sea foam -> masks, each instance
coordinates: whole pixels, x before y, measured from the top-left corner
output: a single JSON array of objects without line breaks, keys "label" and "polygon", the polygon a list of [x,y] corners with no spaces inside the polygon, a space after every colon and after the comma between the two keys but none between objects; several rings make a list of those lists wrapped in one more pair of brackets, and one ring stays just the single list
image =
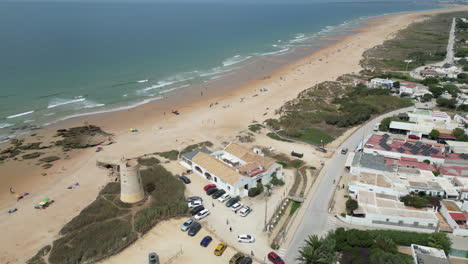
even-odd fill
[{"label": "sea foam", "polygon": [[10,119],[26,115],[33,113],[35,112],[33,111],[29,111],[25,112],[13,115],[7,117],[5,118]]}]

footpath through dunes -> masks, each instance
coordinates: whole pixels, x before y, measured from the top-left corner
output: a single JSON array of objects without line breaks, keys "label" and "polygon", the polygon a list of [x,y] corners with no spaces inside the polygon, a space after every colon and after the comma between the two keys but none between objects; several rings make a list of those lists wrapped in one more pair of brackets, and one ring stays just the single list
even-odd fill
[{"label": "footpath through dunes", "polygon": [[[69,160],[58,160],[54,166],[54,181],[46,177],[44,181],[38,182],[42,170],[35,170],[18,163],[7,162],[1,165],[1,169],[8,168],[9,175],[24,175],[22,189],[32,192],[28,198],[18,203],[10,197],[2,199],[2,208],[18,207],[18,212],[13,215],[4,214],[0,215],[0,225],[4,233],[0,240],[0,263],[23,263],[35,254],[43,246],[58,238],[59,230],[82,210],[94,200],[108,179],[96,165],[96,159],[107,152],[117,156],[136,157],[149,153],[173,149],[181,149],[187,145],[208,140],[217,145],[231,141],[254,120],[260,121],[275,117],[274,111],[287,101],[296,98],[298,93],[322,81],[333,80],[346,73],[361,71],[359,62],[364,51],[392,37],[400,29],[415,21],[425,19],[424,15],[450,11],[448,10],[434,10],[386,16],[372,20],[369,26],[362,29],[356,34],[346,37],[342,40],[278,71],[268,77],[250,83],[221,95],[215,91],[207,90],[200,97],[200,90],[188,91],[197,101],[191,101],[180,93],[158,103],[152,103],[133,109],[119,112],[96,115],[84,118],[72,119],[58,125],[68,127],[82,125],[84,121],[97,125],[114,134],[115,143],[105,148],[103,152],[97,153],[88,149],[76,151],[77,155],[71,155]],[[36,211],[32,205],[45,197],[54,198],[57,202],[46,210]],[[65,188],[78,181],[82,187],[72,190]],[[51,136],[56,130],[46,130],[41,132]],[[177,109],[181,115],[170,114],[172,109]],[[137,128],[140,132],[129,132],[129,128]],[[212,107],[208,105],[215,102],[219,103]],[[260,92],[262,88],[268,90]]]}]

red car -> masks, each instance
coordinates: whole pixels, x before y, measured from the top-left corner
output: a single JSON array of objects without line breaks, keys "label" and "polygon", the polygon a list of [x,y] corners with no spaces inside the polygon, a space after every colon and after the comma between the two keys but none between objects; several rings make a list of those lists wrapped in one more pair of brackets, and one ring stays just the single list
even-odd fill
[{"label": "red car", "polygon": [[203,187],[205,188],[203,188],[205,192],[210,189],[216,187],[216,185],[214,184],[209,184],[205,186]]},{"label": "red car", "polygon": [[408,136],[408,138],[413,139],[419,140],[420,138],[421,137],[411,134]]},{"label": "red car", "polygon": [[275,264],[285,264],[285,263],[276,253],[272,252],[269,252],[267,256],[270,261]]}]

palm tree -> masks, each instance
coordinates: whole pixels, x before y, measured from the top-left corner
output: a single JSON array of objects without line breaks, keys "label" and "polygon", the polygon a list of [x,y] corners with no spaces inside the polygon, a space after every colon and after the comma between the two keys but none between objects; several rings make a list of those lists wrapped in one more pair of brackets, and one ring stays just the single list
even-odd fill
[{"label": "palm tree", "polygon": [[326,237],[321,239],[316,235],[311,235],[305,240],[306,244],[298,251],[300,256],[296,259],[302,264],[327,264],[336,262],[335,245],[335,241],[329,235]]}]

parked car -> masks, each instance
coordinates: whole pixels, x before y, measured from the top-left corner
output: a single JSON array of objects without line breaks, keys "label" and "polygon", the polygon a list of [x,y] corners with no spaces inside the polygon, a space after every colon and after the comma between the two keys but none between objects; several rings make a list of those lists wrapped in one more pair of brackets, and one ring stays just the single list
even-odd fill
[{"label": "parked car", "polygon": [[192,196],[187,198],[186,197],[186,202],[191,202],[197,200],[203,201],[203,199],[201,197],[197,196]]},{"label": "parked car", "polygon": [[222,189],[218,191],[212,195],[213,200],[214,199],[217,199],[226,193],[226,191]]},{"label": "parked car", "polygon": [[348,150],[348,148],[344,148],[341,150],[341,154],[345,154],[343,155],[347,154]]},{"label": "parked car", "polygon": [[238,199],[234,197],[230,199],[226,202],[226,206],[229,207],[230,207],[234,204],[238,202]]},{"label": "parked car", "polygon": [[206,247],[211,243],[212,239],[212,237],[210,236],[206,236],[201,240],[200,244],[202,247]]},{"label": "parked car", "polygon": [[237,253],[229,260],[229,264],[239,264],[244,257],[244,255],[243,254],[238,252],[239,253]]},{"label": "parked car", "polygon": [[249,206],[244,206],[240,211],[240,216],[244,217],[248,215],[252,210]]},{"label": "parked car", "polygon": [[181,230],[185,232],[186,231],[187,231],[192,224],[194,221],[195,223],[195,219],[191,218],[187,220],[182,224],[181,229]]},{"label": "parked car", "polygon": [[251,258],[249,257],[244,257],[240,262],[239,264],[251,264],[253,262]]},{"label": "parked car", "polygon": [[191,182],[191,181],[188,177],[181,175],[183,176],[179,176],[180,181],[181,180],[186,184],[190,184]]},{"label": "parked car", "polygon": [[285,264],[285,262],[274,252],[269,252],[267,256],[270,261],[275,264]]},{"label": "parked car", "polygon": [[255,242],[255,238],[251,235],[245,234],[239,234],[237,238],[238,242],[245,243],[251,243]]},{"label": "parked car", "polygon": [[188,235],[191,236],[195,236],[201,228],[201,224],[197,222],[194,222],[191,226],[188,231]]},{"label": "parked car", "polygon": [[243,204],[238,202],[234,204],[231,209],[235,212],[236,212],[240,209],[241,209],[243,205],[241,205]]},{"label": "parked car", "polygon": [[151,254],[150,252],[148,256],[149,260],[149,264],[159,264],[159,259],[158,255],[154,252],[151,252]]},{"label": "parked car", "polygon": [[228,194],[223,194],[222,196],[218,198],[218,201],[222,203],[229,199],[230,199],[230,195]]},{"label": "parked car", "polygon": [[194,216],[196,220],[200,220],[206,217],[210,214],[209,210],[205,209],[201,211]]},{"label": "parked car", "polygon": [[227,244],[223,242],[221,242],[216,248],[214,252],[215,255],[217,256],[221,256],[226,249],[227,248]]},{"label": "parked car", "polygon": [[196,215],[197,214],[201,211],[205,209],[204,206],[201,205],[201,206],[196,207],[190,212],[192,216]]},{"label": "parked car", "polygon": [[421,138],[419,136],[412,134],[411,133],[408,137],[408,138],[413,139],[419,140]]},{"label": "parked car", "polygon": [[207,189],[214,188],[217,186],[214,184],[207,184],[209,185],[205,185],[203,189],[204,189],[205,192],[209,190]]},{"label": "parked car", "polygon": [[208,189],[206,192],[207,195],[210,196],[217,192],[219,189],[215,187]]},{"label": "parked car", "polygon": [[200,200],[196,200],[188,203],[188,208],[193,208],[203,205],[203,202]]}]

